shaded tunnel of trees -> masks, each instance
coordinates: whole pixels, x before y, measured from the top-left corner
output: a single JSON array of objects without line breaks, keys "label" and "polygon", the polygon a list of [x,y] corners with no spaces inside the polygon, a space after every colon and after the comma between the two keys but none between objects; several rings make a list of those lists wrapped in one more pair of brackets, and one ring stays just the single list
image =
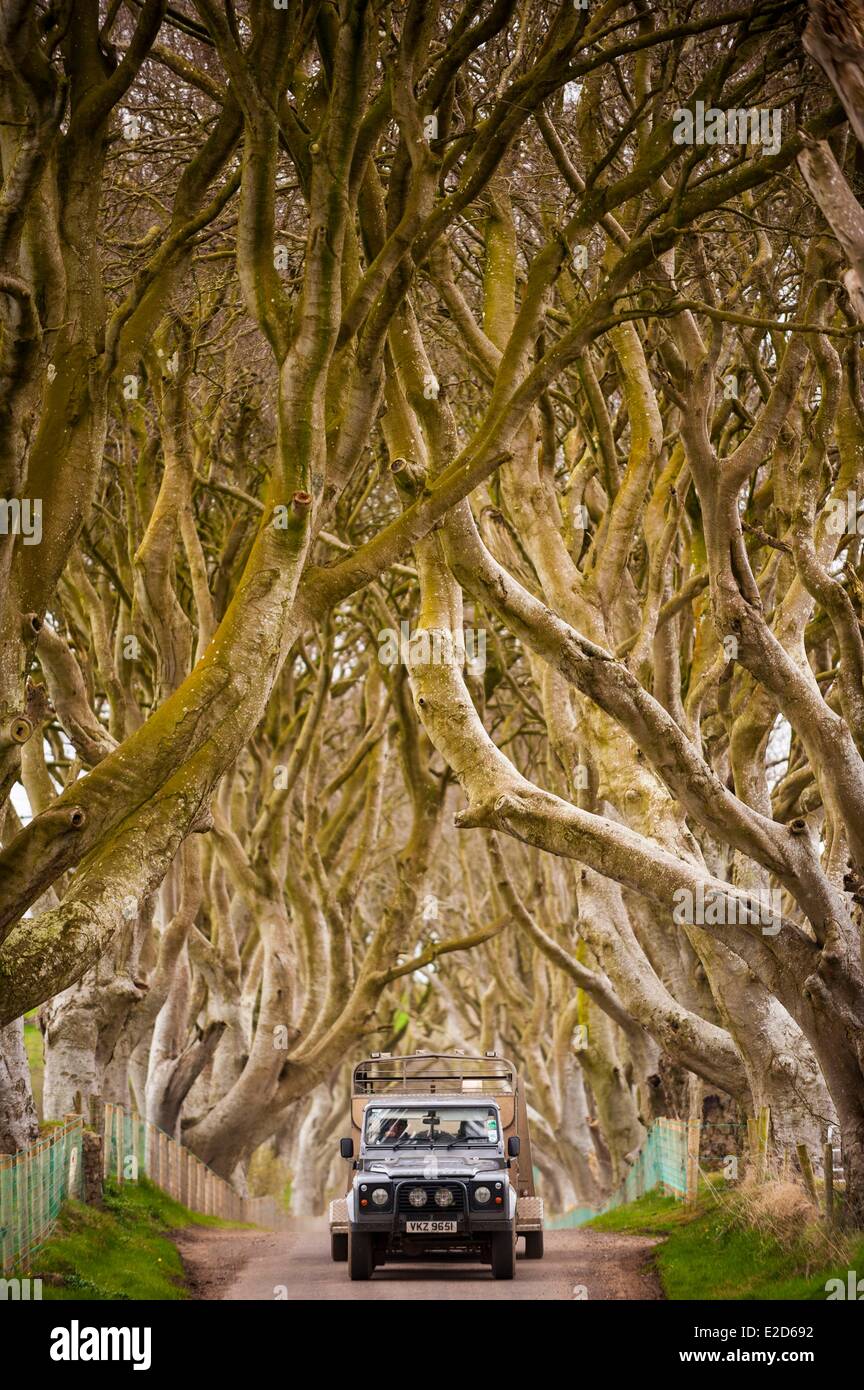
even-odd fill
[{"label": "shaded tunnel of trees", "polygon": [[779,0],[452,0],[2,0],[0,53],[0,1152],[25,1146],[37,1130],[22,1023],[35,1010],[45,1039],[44,1117],[103,1100],[134,1105],[240,1187],[259,1179],[263,1153],[293,1174],[295,1210],[319,1211],[334,1182],[351,1059],[374,1048],[501,1049],[525,1071],[545,1193],[554,1206],[599,1202],[622,1180],[651,1122],[701,1087],[735,1124],[768,1106],[775,1155],[840,1134],[849,1218],[864,1225],[864,516],[864,208],[864,39],[859,6]]}]

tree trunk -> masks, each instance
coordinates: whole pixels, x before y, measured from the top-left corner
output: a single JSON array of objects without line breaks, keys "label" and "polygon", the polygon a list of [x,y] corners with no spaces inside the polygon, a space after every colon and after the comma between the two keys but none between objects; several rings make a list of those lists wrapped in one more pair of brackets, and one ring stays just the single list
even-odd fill
[{"label": "tree trunk", "polygon": [[39,1129],[36,1109],[33,1097],[30,1070],[25,1048],[23,1019],[18,1019],[0,1030],[0,1153],[11,1154],[21,1151],[38,1138]]},{"label": "tree trunk", "polygon": [[319,1087],[315,1093],[309,1110],[300,1128],[297,1144],[291,1204],[292,1214],[299,1216],[319,1216],[325,1207],[325,1184],[329,1166],[328,1155],[321,1153],[320,1130],[329,1117],[332,1106],[332,1099],[325,1087]]},{"label": "tree trunk", "polygon": [[60,994],[42,1009],[45,1026],[45,1066],[43,1100],[43,1112],[46,1120],[57,1120],[76,1109],[79,1097],[86,1115],[92,1097],[101,1097],[102,1083],[101,1069],[97,1061],[98,1029],[96,1015],[88,990],[76,985]]}]

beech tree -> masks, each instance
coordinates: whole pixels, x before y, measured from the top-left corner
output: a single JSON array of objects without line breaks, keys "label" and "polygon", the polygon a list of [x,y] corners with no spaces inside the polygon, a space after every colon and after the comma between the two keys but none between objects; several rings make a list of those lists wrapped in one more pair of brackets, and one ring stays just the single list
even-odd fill
[{"label": "beech tree", "polygon": [[348,1057],[373,1044],[510,1048],[530,1078],[543,1172],[556,1201],[597,1200],[620,1182],[655,1114],[660,1071],[678,1067],[751,1113],[767,1105],[778,1151],[840,1127],[850,1220],[864,1220],[862,519],[860,152],[852,71],[826,8],[793,0],[569,3],[210,0],[4,0],[0,33],[0,362],[0,634],[0,1114],[9,1147],[34,1132],[19,1020],[39,1008],[46,1039],[46,1105],[54,1115],[90,1097],[135,1103],[219,1170],[242,1181],[254,1151],[269,1141],[304,1175],[303,1205],[324,1201]]}]

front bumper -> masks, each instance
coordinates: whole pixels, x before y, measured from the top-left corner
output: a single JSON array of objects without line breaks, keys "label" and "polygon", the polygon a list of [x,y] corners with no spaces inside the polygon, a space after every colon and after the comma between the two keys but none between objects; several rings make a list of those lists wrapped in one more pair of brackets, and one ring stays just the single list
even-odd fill
[{"label": "front bumper", "polygon": [[[348,1222],[349,1230],[359,1233],[384,1233],[396,1236],[426,1240],[440,1239],[445,1241],[462,1238],[470,1238],[512,1228],[512,1222],[504,1211],[486,1216],[473,1213],[463,1213],[448,1218],[408,1217],[401,1213],[367,1214],[362,1212],[357,1220]],[[456,1231],[409,1232],[407,1222],[414,1219],[424,1220],[448,1220],[456,1222]]]},{"label": "front bumper", "polygon": [[[400,1192],[416,1183],[416,1179],[395,1185],[390,1207],[385,1210],[370,1208],[358,1209],[355,1202],[350,1203],[347,1212],[350,1229],[356,1233],[385,1234],[393,1240],[448,1243],[479,1240],[493,1233],[512,1229],[515,1197],[508,1186],[504,1191],[504,1201],[501,1207],[481,1208],[471,1204],[468,1184],[451,1180],[445,1184],[457,1195],[453,1208],[442,1208],[433,1203],[421,1208],[407,1208]],[[408,1223],[413,1221],[444,1222],[455,1223],[455,1230],[408,1231]],[[349,1212],[353,1205],[353,1217]]]}]

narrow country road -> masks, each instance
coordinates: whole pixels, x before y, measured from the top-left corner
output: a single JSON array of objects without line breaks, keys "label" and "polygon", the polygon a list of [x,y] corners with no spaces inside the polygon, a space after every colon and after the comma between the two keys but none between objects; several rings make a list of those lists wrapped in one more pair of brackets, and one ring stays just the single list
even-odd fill
[{"label": "narrow country road", "polygon": [[330,1262],[327,1226],[304,1223],[302,1228],[280,1233],[220,1230],[190,1229],[175,1236],[194,1298],[238,1301],[283,1299],[302,1301],[337,1300],[573,1300],[660,1299],[663,1295],[650,1262],[654,1239],[606,1234],[581,1229],[547,1232],[545,1258],[541,1261],[518,1260],[515,1281],[494,1281],[487,1266],[464,1264],[391,1265],[377,1270],[369,1283],[350,1283],[346,1265]]}]

